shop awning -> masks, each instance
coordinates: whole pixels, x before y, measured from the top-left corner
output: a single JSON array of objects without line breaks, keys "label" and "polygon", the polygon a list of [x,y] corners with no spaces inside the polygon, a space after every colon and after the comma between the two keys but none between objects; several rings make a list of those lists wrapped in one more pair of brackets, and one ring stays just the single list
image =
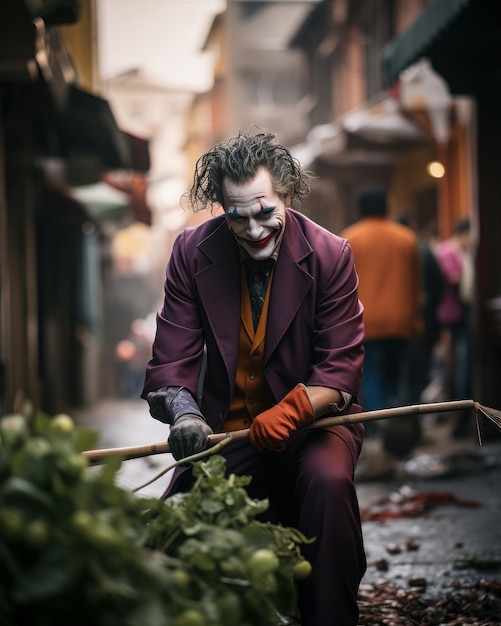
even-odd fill
[{"label": "shop awning", "polygon": [[342,117],[342,126],[347,133],[365,141],[381,146],[385,146],[394,148],[412,143],[423,141],[423,134],[416,124],[411,121],[401,113],[399,104],[393,97],[386,97],[375,103],[368,103],[350,111]]},{"label": "shop awning", "polygon": [[135,221],[148,225],[152,225],[152,212],[147,200],[147,188],[148,186],[147,179],[143,172],[137,170],[131,172],[125,173],[118,171],[110,171],[103,174],[102,180],[113,188],[127,194],[129,198],[129,206]]},{"label": "shop awning", "polygon": [[92,154],[97,156],[103,169],[128,169],[138,172],[149,172],[150,165],[149,141],[120,129],[107,100],[84,90],[74,85],[70,85],[67,106],[61,111],[49,106],[39,113],[37,132],[40,146],[44,154],[66,158],[78,155]]},{"label": "shop awning", "polygon": [[[391,85],[398,77],[401,72],[421,57],[427,55],[427,50],[439,38],[443,35],[444,31],[452,27],[455,21],[469,5],[475,4],[475,0],[434,0],[421,14],[408,30],[389,44],[383,52],[382,61],[383,78],[386,86]],[[482,1],[476,3],[482,5]]]},{"label": "shop awning", "polygon": [[125,131],[122,131],[129,148],[130,158],[131,162],[130,166],[133,171],[147,173],[150,168],[150,162],[149,141],[146,139],[132,134]]},{"label": "shop awning", "polygon": [[24,4],[32,18],[41,17],[48,26],[72,24],[76,23],[80,18],[82,11],[83,4],[82,0],[24,0]]},{"label": "shop awning", "polygon": [[38,70],[35,58],[36,54],[36,28],[32,21],[26,8],[21,2],[0,2],[0,83],[21,82],[34,80],[38,74]]},{"label": "shop awning", "polygon": [[124,214],[130,203],[129,195],[111,186],[105,182],[100,182],[95,184],[72,187],[68,189],[69,196],[80,203],[85,209],[89,216],[96,221],[119,221],[123,218]]},{"label": "shop awning", "polygon": [[[124,132],[119,128],[107,100],[71,84],[68,88],[68,97],[65,107],[61,110],[55,107],[49,98],[38,97],[38,105],[34,112],[34,130],[39,150],[44,157],[61,159],[66,162],[69,185],[78,185],[99,182],[103,171],[117,169],[132,169],[131,142]],[[140,157],[141,167],[147,164],[144,157]]]},{"label": "shop awning", "polygon": [[55,117],[54,123],[59,135],[62,150],[65,157],[73,151],[84,153],[93,153],[99,155],[103,166],[108,169],[121,168],[128,169],[131,165],[130,146],[125,136],[116,123],[108,101],[71,84],[69,94],[68,104],[65,110]]},{"label": "shop awning", "polygon": [[294,155],[306,166],[311,166],[317,159],[336,166],[379,165],[392,165],[398,153],[425,141],[425,137],[419,128],[399,111],[399,105],[393,98],[387,97],[373,103],[367,103],[346,113],[332,124],[325,124],[314,127],[308,135],[305,143],[292,148]]}]

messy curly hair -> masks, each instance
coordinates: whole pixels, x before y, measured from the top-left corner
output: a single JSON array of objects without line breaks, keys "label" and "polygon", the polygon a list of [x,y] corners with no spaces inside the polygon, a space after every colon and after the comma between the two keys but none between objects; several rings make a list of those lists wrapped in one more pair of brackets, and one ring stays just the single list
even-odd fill
[{"label": "messy curly hair", "polygon": [[219,205],[224,207],[222,184],[226,177],[238,184],[245,183],[253,179],[259,168],[265,168],[271,175],[275,192],[281,199],[289,197],[291,202],[303,202],[310,192],[309,174],[304,171],[299,161],[292,156],[288,149],[279,143],[275,134],[264,132],[240,132],[236,137],[216,145],[197,160],[191,190],[185,194],[184,198],[194,211],[215,208]]}]

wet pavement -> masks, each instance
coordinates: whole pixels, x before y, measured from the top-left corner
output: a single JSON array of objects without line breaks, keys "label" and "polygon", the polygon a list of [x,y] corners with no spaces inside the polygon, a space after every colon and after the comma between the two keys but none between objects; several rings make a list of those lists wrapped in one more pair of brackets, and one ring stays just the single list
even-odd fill
[{"label": "wet pavement", "polygon": [[467,588],[475,585],[481,580],[501,581],[501,439],[497,437],[480,445],[476,435],[468,439],[455,440],[451,436],[452,424],[446,420],[438,425],[432,422],[430,417],[423,417],[423,438],[425,443],[416,447],[406,460],[396,463],[392,477],[371,481],[357,480],[357,489],[361,508],[368,567],[363,584],[390,582],[401,588],[420,588],[431,597],[438,597],[456,588]]},{"label": "wet pavement", "polygon": [[[69,411],[78,426],[97,431],[99,435],[97,448],[107,449],[139,446],[166,441],[168,434],[168,427],[150,416],[147,403],[142,400],[132,400],[108,399],[97,403],[91,407]],[[154,478],[174,462],[172,455],[168,454],[158,454],[123,461],[117,476],[117,483],[125,488],[136,489]],[[160,497],[169,481],[169,472],[167,474],[140,490],[137,495]]]},{"label": "wet pavement", "polygon": [[[366,479],[362,471],[357,479],[357,488],[363,519],[363,526],[368,567],[362,584],[393,583],[400,588],[418,587],[431,597],[437,597],[458,585],[462,587],[474,586],[481,579],[501,582],[501,439],[496,437],[480,446],[477,439],[453,440],[450,436],[450,423],[434,424],[429,417],[424,419],[424,443],[415,448],[406,460],[384,468],[379,478]],[[150,417],[146,403],[142,400],[104,400],[90,408],[71,411],[77,425],[99,431],[98,448],[128,447],[165,441],[168,427]],[[162,454],[123,461],[117,481],[126,488],[137,488],[153,478],[173,462],[171,454]],[[139,496],[161,496],[169,480],[168,474],[138,492]],[[377,444],[370,442],[359,466],[364,470],[370,456],[378,457]]]}]

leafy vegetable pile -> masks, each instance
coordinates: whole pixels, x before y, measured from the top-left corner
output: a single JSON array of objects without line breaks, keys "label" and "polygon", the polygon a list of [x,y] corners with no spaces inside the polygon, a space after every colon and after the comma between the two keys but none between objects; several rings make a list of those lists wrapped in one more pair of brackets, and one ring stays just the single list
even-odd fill
[{"label": "leafy vegetable pile", "polygon": [[295,579],[307,577],[311,565],[301,557],[300,547],[309,540],[296,530],[258,521],[258,517],[268,506],[267,500],[250,500],[245,489],[250,477],[225,476],[225,460],[217,454],[194,465],[195,485],[189,493],[177,495],[166,501],[138,496],[118,486],[115,479],[122,459],[110,456],[100,467],[88,467],[82,452],[95,446],[98,433],[76,428],[68,415],[51,417],[39,413],[33,416],[11,415],[0,420],[0,618],[0,626],[11,626],[26,622],[32,626],[52,626],[64,623],[99,626],[276,626],[278,613],[293,614],[296,601]]}]

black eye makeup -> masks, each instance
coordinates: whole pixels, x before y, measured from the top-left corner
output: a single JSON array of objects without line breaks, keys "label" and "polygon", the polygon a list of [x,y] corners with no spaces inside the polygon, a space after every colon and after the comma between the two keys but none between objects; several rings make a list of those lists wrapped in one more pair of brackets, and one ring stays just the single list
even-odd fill
[{"label": "black eye makeup", "polygon": [[269,216],[276,208],[276,206],[268,206],[270,207],[265,207],[261,210],[260,214],[263,216]]},{"label": "black eye makeup", "polygon": [[[241,222],[249,218],[244,216],[239,215],[237,207],[232,207],[234,208],[228,210],[226,214],[228,219],[235,222]],[[254,217],[259,218],[261,217],[265,219],[270,218],[277,206],[268,206],[262,208],[260,212]]]},{"label": "black eye makeup", "polygon": [[248,218],[239,215],[236,207],[233,208],[226,213],[227,218],[235,222],[244,220]]}]

